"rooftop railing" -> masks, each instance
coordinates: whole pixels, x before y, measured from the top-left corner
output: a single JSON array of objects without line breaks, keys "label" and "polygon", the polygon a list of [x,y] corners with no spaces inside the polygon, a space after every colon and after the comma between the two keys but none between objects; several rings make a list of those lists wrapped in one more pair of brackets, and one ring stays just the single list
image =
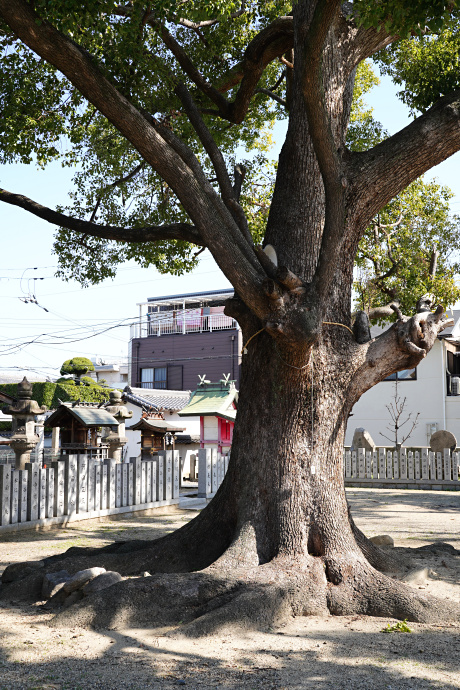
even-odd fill
[{"label": "rooftop railing", "polygon": [[180,334],[209,332],[226,330],[238,328],[238,322],[222,313],[203,315],[196,314],[196,310],[184,311],[176,312],[162,312],[149,314],[136,323],[131,325],[131,339],[174,334]]}]

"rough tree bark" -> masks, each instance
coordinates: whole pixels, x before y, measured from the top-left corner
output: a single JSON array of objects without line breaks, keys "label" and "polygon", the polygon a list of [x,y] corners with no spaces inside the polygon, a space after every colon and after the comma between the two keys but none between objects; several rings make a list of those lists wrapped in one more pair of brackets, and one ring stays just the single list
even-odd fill
[{"label": "rough tree bark", "polygon": [[[431,599],[381,573],[396,565],[356,529],[349,514],[343,483],[343,442],[347,419],[354,404],[365,391],[397,370],[416,366],[427,353],[447,321],[442,308],[410,318],[402,317],[379,338],[359,344],[350,329],[352,270],[358,240],[375,212],[416,177],[460,148],[457,96],[447,97],[414,123],[370,152],[352,155],[343,145],[350,111],[354,72],[358,62],[393,40],[387,33],[357,28],[336,1],[312,0],[294,4],[293,17],[285,18],[275,27],[270,59],[287,52],[294,49],[294,73],[291,88],[289,127],[281,155],[265,240],[278,252],[279,268],[260,256],[247,234],[238,201],[232,194],[224,164],[186,90],[177,91],[216,169],[221,196],[210,186],[188,148],[153,120],[136,110],[104,79],[76,46],[45,23],[37,27],[27,3],[0,0],[0,14],[26,44],[57,67],[107,116],[175,190],[191,219],[193,226],[148,229],[147,237],[200,237],[237,290],[226,311],[240,321],[245,341],[252,339],[243,358],[239,405],[228,474],[215,498],[196,519],[173,534],[152,543],[114,545],[96,552],[75,550],[46,562],[45,571],[101,565],[131,576],[147,570],[155,576],[123,582],[58,615],[54,624],[93,624],[114,626],[134,621],[161,624],[187,620],[190,634],[233,621],[269,626],[292,614],[324,613],[347,614],[355,612],[423,621],[458,616],[458,609]],[[191,79],[218,105],[221,117],[239,120],[258,82],[253,73],[245,82],[244,64],[232,73],[231,85],[241,84],[234,106],[223,97],[224,88],[211,90],[178,53]],[[33,575],[5,587],[8,597],[37,592],[40,576]],[[15,194],[2,198],[46,218],[43,208]],[[106,228],[99,231],[103,237],[123,237],[123,228]],[[178,52],[169,34],[165,34],[166,45]],[[85,226],[80,231],[98,233],[98,228]],[[66,225],[65,217],[48,219]],[[80,230],[72,219],[68,226]]]}]

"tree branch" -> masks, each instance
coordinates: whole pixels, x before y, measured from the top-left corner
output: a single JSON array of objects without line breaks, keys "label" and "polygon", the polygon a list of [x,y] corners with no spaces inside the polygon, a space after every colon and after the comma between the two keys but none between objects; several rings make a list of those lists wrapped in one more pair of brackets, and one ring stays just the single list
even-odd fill
[{"label": "tree branch", "polygon": [[189,242],[198,246],[206,246],[198,231],[194,226],[184,223],[180,223],[162,226],[149,226],[142,228],[125,228],[114,226],[96,224],[92,222],[70,217],[42,205],[28,197],[10,192],[4,189],[0,189],[0,201],[19,207],[52,224],[72,230],[83,234],[110,240],[121,241],[130,243],[139,242],[155,242],[165,240],[180,240]]},{"label": "tree branch", "polygon": [[[341,246],[344,209],[344,192],[346,184],[342,162],[333,136],[329,113],[326,106],[323,78],[323,47],[328,33],[340,6],[340,0],[318,0],[311,21],[308,21],[308,11],[304,17],[302,8],[297,10],[299,23],[300,42],[303,47],[302,64],[302,88],[308,121],[308,125],[324,186],[325,198],[325,220],[319,256],[312,286],[315,291],[322,294],[328,294],[330,283],[334,275],[336,259]],[[300,62],[296,59],[295,66]]]},{"label": "tree branch", "polygon": [[174,148],[159,133],[159,129],[110,83],[100,70],[92,56],[38,15],[26,0],[0,0],[0,16],[21,40],[31,49],[64,74],[86,99],[94,105],[137,150],[148,164],[159,173],[168,185],[173,189],[201,236],[227,277],[237,288],[241,297],[257,316],[263,317],[266,312],[266,300],[261,289],[261,284],[266,275],[261,266],[222,200],[210,184],[195,157],[192,169],[177,152],[177,142]]},{"label": "tree branch", "polygon": [[268,96],[277,102],[284,107],[288,107],[287,106],[286,100],[274,93],[268,89],[263,88],[259,88],[255,90],[255,94],[263,94]]},{"label": "tree branch", "polygon": [[356,401],[367,390],[393,373],[409,368],[416,367],[431,349],[439,333],[454,322],[445,314],[442,307],[438,307],[434,313],[429,312],[417,313],[412,318],[402,316],[397,308],[392,311],[399,312],[398,321],[378,337],[362,345],[357,345],[356,358],[360,362],[355,372],[352,385],[348,392],[351,400]]},{"label": "tree branch", "polygon": [[418,177],[447,158],[460,149],[460,89],[438,100],[434,106],[402,130],[366,152],[350,154],[349,164],[351,185],[350,192],[358,201],[354,215],[359,227],[363,228],[380,209]]},{"label": "tree branch", "polygon": [[[105,188],[105,190],[118,186],[133,179],[144,167],[144,163],[142,163],[137,166],[129,173],[121,178],[117,179]],[[98,210],[100,206],[102,200],[102,196],[98,196],[96,203],[90,218],[90,222],[94,222]]]},{"label": "tree branch", "polygon": [[[182,26],[192,29],[196,30],[197,29],[213,26],[220,23],[221,19],[219,17],[211,19],[201,21],[199,22],[193,22],[184,18],[175,18],[175,21]],[[245,0],[242,0],[240,9],[230,15],[230,19],[234,19],[240,17],[245,13],[246,9],[246,4]]]}]

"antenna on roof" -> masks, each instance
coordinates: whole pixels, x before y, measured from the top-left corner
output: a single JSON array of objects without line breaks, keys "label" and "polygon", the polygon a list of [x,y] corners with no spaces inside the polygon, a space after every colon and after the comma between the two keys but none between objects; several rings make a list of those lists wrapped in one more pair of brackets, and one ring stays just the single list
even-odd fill
[{"label": "antenna on roof", "polygon": [[225,385],[229,383],[230,378],[231,374],[229,373],[227,374],[223,374],[222,384],[223,383]]},{"label": "antenna on roof", "polygon": [[198,377],[200,381],[199,385],[209,384],[210,382],[210,380],[206,380],[206,376],[205,374],[203,375],[198,375]]}]

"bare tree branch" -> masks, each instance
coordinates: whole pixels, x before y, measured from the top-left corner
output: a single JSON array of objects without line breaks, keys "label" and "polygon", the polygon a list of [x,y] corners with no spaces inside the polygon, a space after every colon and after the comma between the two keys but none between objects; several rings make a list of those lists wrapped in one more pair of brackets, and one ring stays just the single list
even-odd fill
[{"label": "bare tree branch", "polygon": [[133,243],[134,242],[155,242],[163,240],[180,240],[189,242],[199,246],[206,246],[198,231],[194,226],[184,223],[180,223],[162,226],[149,226],[142,228],[124,228],[115,226],[101,225],[88,221],[67,216],[42,205],[28,197],[10,192],[4,189],[0,189],[0,201],[19,207],[52,224],[95,237],[100,237],[104,239]]}]

